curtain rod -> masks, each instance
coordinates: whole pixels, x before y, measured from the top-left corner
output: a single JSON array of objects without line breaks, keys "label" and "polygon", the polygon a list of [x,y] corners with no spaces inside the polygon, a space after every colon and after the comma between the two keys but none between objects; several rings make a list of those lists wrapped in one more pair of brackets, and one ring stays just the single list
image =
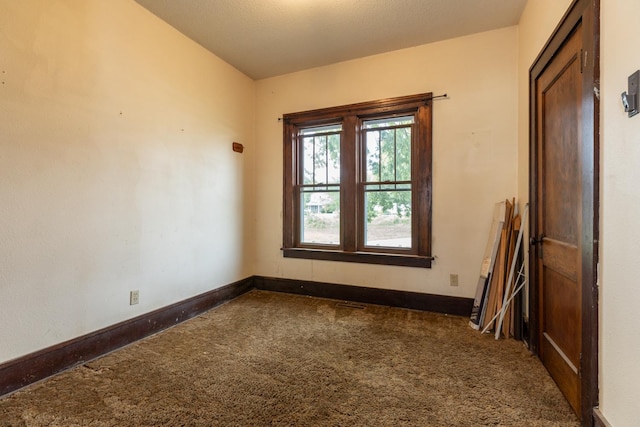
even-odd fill
[{"label": "curtain rod", "polygon": [[[447,93],[443,93],[445,94],[430,97],[422,99],[426,102],[436,99],[443,98],[447,98],[448,94]],[[278,122],[283,121],[283,117],[278,117]]]}]

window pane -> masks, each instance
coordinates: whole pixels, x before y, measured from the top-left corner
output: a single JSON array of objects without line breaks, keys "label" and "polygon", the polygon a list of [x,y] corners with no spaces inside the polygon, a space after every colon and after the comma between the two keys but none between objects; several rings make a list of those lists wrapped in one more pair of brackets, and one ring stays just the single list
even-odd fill
[{"label": "window pane", "polygon": [[304,137],[302,146],[303,154],[303,184],[308,185],[314,183],[314,137]]},{"label": "window pane", "polygon": [[327,184],[336,184],[340,183],[340,134],[333,134],[328,136],[327,145],[328,156],[327,173]]},{"label": "window pane", "polygon": [[391,118],[367,121],[363,124],[366,143],[366,182],[388,182],[411,181],[411,137],[413,117],[402,117],[400,118]]},{"label": "window pane", "polygon": [[414,116],[402,116],[404,117],[384,118],[382,119],[368,120],[363,123],[365,129],[369,129],[387,127],[397,126],[404,125],[409,125],[414,123]]},{"label": "window pane", "polygon": [[366,180],[370,182],[378,182],[380,179],[380,133],[376,131],[366,133],[366,142],[367,146],[366,161],[367,175]]},{"label": "window pane", "polygon": [[327,149],[326,136],[315,136],[314,139],[314,152],[313,156],[314,166],[314,184],[327,184],[326,174],[327,176],[327,163],[326,159],[327,153]]},{"label": "window pane", "polygon": [[410,248],[412,240],[411,229],[411,191],[369,191],[365,192],[365,201],[366,217],[364,242],[366,246],[375,246],[397,248]]},{"label": "window pane", "polygon": [[340,183],[340,125],[304,129],[300,131],[302,138],[301,150],[302,174],[302,185],[335,184]]},{"label": "window pane", "polygon": [[333,133],[339,133],[342,129],[342,124],[335,124],[333,125],[320,126],[309,128],[304,128],[300,130],[300,134],[305,135],[309,135]]},{"label": "window pane", "polygon": [[411,128],[401,128],[396,130],[396,181],[411,181]]},{"label": "window pane", "polygon": [[385,130],[381,132],[381,153],[380,157],[381,171],[381,182],[390,181],[395,181],[395,130]]},{"label": "window pane", "polygon": [[340,191],[311,191],[304,189],[301,193],[301,222],[300,239],[301,243],[339,245],[340,243]]}]

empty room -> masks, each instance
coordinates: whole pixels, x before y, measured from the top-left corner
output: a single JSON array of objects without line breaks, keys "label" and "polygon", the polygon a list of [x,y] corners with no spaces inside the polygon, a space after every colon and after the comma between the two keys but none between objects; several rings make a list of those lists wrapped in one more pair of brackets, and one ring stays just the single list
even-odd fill
[{"label": "empty room", "polygon": [[640,426],[636,400],[640,393],[639,264],[640,172],[640,52],[633,48],[640,7],[636,0],[235,0],[0,0],[0,426],[267,426]]}]

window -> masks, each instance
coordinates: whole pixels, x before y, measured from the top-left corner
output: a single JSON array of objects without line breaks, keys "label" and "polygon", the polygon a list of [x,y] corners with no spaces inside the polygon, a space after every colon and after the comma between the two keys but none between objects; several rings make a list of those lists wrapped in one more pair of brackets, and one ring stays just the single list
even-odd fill
[{"label": "window", "polygon": [[431,158],[432,148],[431,109],[432,95],[423,94],[284,115],[284,201],[283,254],[288,257],[425,267],[431,267]]}]

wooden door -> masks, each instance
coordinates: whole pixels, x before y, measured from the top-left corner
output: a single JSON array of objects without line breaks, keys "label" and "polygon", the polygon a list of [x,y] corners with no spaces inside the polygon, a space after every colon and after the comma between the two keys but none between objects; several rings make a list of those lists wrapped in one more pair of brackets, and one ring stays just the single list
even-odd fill
[{"label": "wooden door", "polygon": [[580,419],[583,426],[594,426],[593,410],[598,404],[598,291],[597,287],[599,186],[599,10],[599,0],[574,0],[560,23],[530,69],[530,194],[531,216],[529,229],[532,239],[529,255],[529,305],[530,347],[542,360]]},{"label": "wooden door", "polygon": [[581,234],[582,178],[580,145],[582,128],[582,28],[580,24],[567,39],[536,81],[536,117],[537,135],[536,144],[537,172],[536,235],[532,241],[536,246],[531,249],[535,254],[538,292],[538,336],[540,358],[577,414],[581,414],[581,388],[580,373],[582,346],[582,298]]}]

